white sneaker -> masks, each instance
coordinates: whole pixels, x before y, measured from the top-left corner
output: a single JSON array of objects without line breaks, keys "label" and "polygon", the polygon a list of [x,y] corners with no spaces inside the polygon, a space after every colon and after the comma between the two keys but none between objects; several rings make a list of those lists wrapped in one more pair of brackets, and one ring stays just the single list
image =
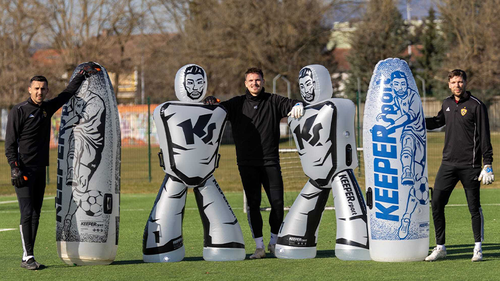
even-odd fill
[{"label": "white sneaker", "polygon": [[471,260],[472,262],[481,261],[483,260],[483,257],[482,250],[480,250],[474,249],[474,253],[472,258]]},{"label": "white sneaker", "polygon": [[444,250],[440,250],[436,247],[435,247],[430,255],[425,258],[425,261],[435,261],[439,259],[443,259],[446,257],[446,253],[447,255],[445,248]]},{"label": "white sneaker", "polygon": [[268,249],[269,253],[273,254],[274,256],[275,254],[275,250],[276,244],[268,244]]},{"label": "white sneaker", "polygon": [[255,252],[248,258],[253,259],[258,259],[266,257],[266,254],[264,248],[256,248]]}]

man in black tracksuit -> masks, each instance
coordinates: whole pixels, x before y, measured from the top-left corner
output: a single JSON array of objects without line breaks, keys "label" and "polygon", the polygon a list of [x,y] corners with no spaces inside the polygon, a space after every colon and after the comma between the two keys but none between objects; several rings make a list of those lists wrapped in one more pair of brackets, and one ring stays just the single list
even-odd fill
[{"label": "man in black tracksuit", "polygon": [[[426,118],[427,129],[435,129],[445,125],[445,141],[442,162],[436,177],[432,201],[432,210],[436,236],[436,247],[425,261],[432,261],[446,257],[445,238],[445,218],[444,209],[457,182],[461,182],[464,188],[471,217],[475,243],[472,261],[482,261],[483,217],[480,202],[480,182],[482,178],[484,184],[490,184],[494,179],[492,168],[493,155],[490,137],[489,121],[486,107],[481,101],[466,91],[466,72],[457,69],[450,72],[448,76],[449,87],[453,94],[443,101],[442,107],[437,116],[430,118]],[[484,168],[480,169],[483,161]]]},{"label": "man in black tracksuit", "polygon": [[87,76],[97,71],[94,63],[88,63],[82,71],[73,78],[65,90],[56,97],[48,101],[44,100],[49,91],[47,78],[40,76],[34,76],[30,81],[30,85],[28,89],[30,96],[27,100],[14,106],[9,114],[6,131],[5,152],[8,162],[11,167],[11,177],[17,196],[21,215],[20,220],[20,232],[24,252],[22,260],[21,267],[33,270],[44,266],[35,261],[33,252],[46,184],[46,168],[49,164],[50,125],[52,115],[76,93],[81,84]]},{"label": "man in black tracksuit", "polygon": [[298,119],[302,114],[304,106],[300,102],[281,96],[265,92],[263,74],[262,70],[255,68],[249,68],[245,74],[246,93],[220,103],[228,111],[228,119],[231,123],[233,136],[235,143],[238,167],[248,204],[247,214],[253,238],[256,242],[256,252],[249,257],[253,259],[265,257],[262,228],[263,223],[260,211],[261,195],[261,185],[263,186],[271,205],[271,210],[269,220],[271,231],[271,238],[267,249],[274,254],[275,245],[277,241],[277,237],[284,215],[283,204],[283,183],[279,161],[280,120],[288,115]]}]

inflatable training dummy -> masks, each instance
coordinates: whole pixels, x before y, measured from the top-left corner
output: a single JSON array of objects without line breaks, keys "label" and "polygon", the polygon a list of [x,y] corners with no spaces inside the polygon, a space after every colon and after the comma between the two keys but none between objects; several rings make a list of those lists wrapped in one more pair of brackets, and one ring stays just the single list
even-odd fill
[{"label": "inflatable training dummy", "polygon": [[175,92],[179,101],[164,102],[155,109],[153,116],[157,129],[160,146],[160,164],[166,174],[144,230],[143,245],[143,261],[148,262],[176,262],[184,259],[185,249],[182,234],[182,224],[186,199],[187,188],[193,188],[204,229],[204,239],[203,258],[208,261],[232,261],[245,259],[244,239],[237,219],[213,176],[219,160],[218,150],[226,119],[226,112],[224,108],[214,105],[205,105],[201,103],[207,91],[207,76],[203,68],[194,64],[188,64],[178,70],[175,79]]},{"label": "inflatable training dummy", "polygon": [[278,241],[275,254],[278,258],[297,259],[314,258],[316,254],[316,248],[319,224],[331,189],[333,189],[334,202],[336,211],[337,231],[335,254],[341,260],[369,260],[367,225],[366,220],[366,209],[363,197],[352,170],[358,166],[355,141],[354,124],[355,106],[350,100],[331,98],[333,92],[330,75],[327,69],[321,65],[310,65],[301,69],[299,76],[299,84],[302,97],[305,102],[310,103],[305,108],[304,115],[299,119],[288,118],[288,122],[293,135],[304,172],[310,178],[295,201],[285,219],[278,235]]},{"label": "inflatable training dummy", "polygon": [[[72,265],[110,264],[115,258],[117,250],[119,229],[120,163],[120,144],[121,140],[119,118],[115,96],[111,82],[105,68],[100,66],[101,70],[84,81],[75,95],[63,106],[59,133],[58,150],[56,213],[56,235],[58,254],[65,263]],[[71,79],[83,68],[84,64],[80,64],[74,71]]]},{"label": "inflatable training dummy", "polygon": [[372,259],[378,261],[415,261],[424,260],[428,253],[429,245],[429,198],[427,170],[426,131],[424,113],[414,78],[406,62],[402,60],[390,58],[379,62],[376,66],[370,83],[365,105],[363,131],[365,172],[370,240],[370,254]]}]

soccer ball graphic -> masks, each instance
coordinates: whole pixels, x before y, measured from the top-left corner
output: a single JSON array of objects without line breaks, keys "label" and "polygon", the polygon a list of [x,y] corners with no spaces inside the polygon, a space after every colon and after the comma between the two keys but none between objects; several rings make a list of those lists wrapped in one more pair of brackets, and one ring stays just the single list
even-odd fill
[{"label": "soccer ball graphic", "polygon": [[92,190],[85,192],[82,196],[80,200],[79,207],[89,216],[100,216],[102,213],[103,200],[103,196],[101,192],[97,190]]}]

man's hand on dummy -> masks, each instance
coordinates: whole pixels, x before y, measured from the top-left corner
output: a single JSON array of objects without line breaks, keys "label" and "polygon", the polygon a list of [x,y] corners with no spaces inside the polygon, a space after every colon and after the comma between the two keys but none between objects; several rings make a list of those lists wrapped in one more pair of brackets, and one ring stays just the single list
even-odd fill
[{"label": "man's hand on dummy", "polygon": [[83,75],[88,78],[89,77],[94,74],[95,74],[100,71],[101,71],[101,66],[93,62],[86,62],[88,63],[84,63],[83,66],[82,70],[80,70],[79,74],[82,75]]},{"label": "man's hand on dummy", "polygon": [[22,171],[15,161],[12,163],[11,164],[11,181],[13,185],[19,188],[25,186],[27,181],[28,181],[28,177],[24,175]]},{"label": "man's hand on dummy", "polygon": [[219,99],[214,97],[215,96],[207,96],[203,101],[204,104],[207,105],[215,105],[221,102],[220,101]]},{"label": "man's hand on dummy", "polygon": [[494,176],[493,172],[492,167],[491,165],[484,165],[483,169],[480,174],[478,180],[479,181],[483,180],[482,181],[483,184],[488,185],[494,182]]},{"label": "man's hand on dummy", "polygon": [[288,114],[287,116],[291,116],[293,118],[297,119],[303,116],[304,111],[304,107],[302,103],[300,102],[299,102],[295,104],[295,105]]}]

